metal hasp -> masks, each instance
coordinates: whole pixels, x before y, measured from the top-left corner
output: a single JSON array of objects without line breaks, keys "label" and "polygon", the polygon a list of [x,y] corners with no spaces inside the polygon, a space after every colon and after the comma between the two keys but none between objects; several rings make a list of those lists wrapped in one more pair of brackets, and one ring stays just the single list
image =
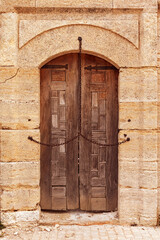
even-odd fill
[{"label": "metal hasp", "polygon": [[90,65],[84,68],[84,69],[92,71],[90,70],[113,70],[111,69],[115,70],[116,68],[112,66],[92,66]]},{"label": "metal hasp", "polygon": [[41,68],[45,69],[68,69],[68,64],[64,65],[46,65]]}]

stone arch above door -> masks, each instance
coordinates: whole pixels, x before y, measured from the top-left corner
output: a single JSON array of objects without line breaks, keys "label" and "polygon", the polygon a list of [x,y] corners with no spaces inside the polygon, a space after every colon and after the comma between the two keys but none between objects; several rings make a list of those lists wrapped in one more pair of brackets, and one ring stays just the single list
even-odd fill
[{"label": "stone arch above door", "polygon": [[135,67],[139,66],[139,51],[131,42],[119,35],[108,30],[93,26],[81,25],[74,25],[70,26],[66,26],[59,28],[50,30],[43,33],[37,36],[25,45],[19,50],[18,61],[18,67],[40,67],[53,58],[53,56],[57,57],[58,56],[70,52],[77,52],[79,47],[78,40],[78,36],[81,36],[83,40],[82,46],[83,52],[95,55],[100,57],[108,61],[114,65],[118,68],[123,67]]}]

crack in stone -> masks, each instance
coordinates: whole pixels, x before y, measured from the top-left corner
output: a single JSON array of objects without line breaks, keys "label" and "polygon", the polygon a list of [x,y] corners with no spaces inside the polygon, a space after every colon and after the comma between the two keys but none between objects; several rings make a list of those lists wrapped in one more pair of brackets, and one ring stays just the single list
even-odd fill
[{"label": "crack in stone", "polygon": [[7,81],[12,79],[17,76],[18,72],[19,72],[19,68],[18,68],[15,74],[9,78],[5,79],[2,83],[1,81],[0,84],[3,84],[7,82]]}]

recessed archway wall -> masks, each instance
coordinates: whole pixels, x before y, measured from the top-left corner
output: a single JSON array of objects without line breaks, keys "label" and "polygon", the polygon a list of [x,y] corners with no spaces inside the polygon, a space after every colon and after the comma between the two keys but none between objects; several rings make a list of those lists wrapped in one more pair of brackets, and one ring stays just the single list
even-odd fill
[{"label": "recessed archway wall", "polygon": [[[27,140],[28,135],[32,135],[35,139],[39,139],[39,111],[40,103],[39,99],[40,79],[39,69],[50,60],[56,57],[67,53],[78,52],[78,42],[77,38],[81,36],[83,40],[82,51],[105,59],[119,69],[119,139],[123,139],[125,133],[132,140],[119,146],[119,184],[118,213],[120,222],[155,225],[157,221],[157,132],[157,93],[157,74],[154,61],[151,56],[149,65],[143,53],[144,47],[137,47],[125,38],[115,32],[100,27],[80,24],[64,26],[46,31],[40,34],[32,39],[18,50],[18,62],[17,60],[18,71],[13,69],[12,72],[17,72],[12,84],[15,84],[15,88],[18,93],[17,98],[21,96],[24,101],[27,99],[26,105],[30,110],[31,119],[28,117],[28,123],[23,123],[19,124],[14,122],[15,129],[26,129],[26,131],[19,130],[14,133],[10,132],[4,133],[6,141],[13,138],[17,134],[17,139],[24,139],[20,142],[17,140],[20,154],[15,157],[26,159],[31,162],[36,169],[36,176],[34,175],[32,182],[34,186],[30,193],[36,197],[29,201],[25,205],[17,203],[15,210],[36,210],[39,199],[39,166],[40,152],[38,146]],[[11,207],[5,204],[5,197],[2,201],[2,209],[7,210]],[[23,111],[27,116],[25,107],[23,105]],[[17,87],[17,81],[21,84]],[[17,160],[12,157],[13,162]],[[5,155],[6,160],[7,162],[7,155]]]}]

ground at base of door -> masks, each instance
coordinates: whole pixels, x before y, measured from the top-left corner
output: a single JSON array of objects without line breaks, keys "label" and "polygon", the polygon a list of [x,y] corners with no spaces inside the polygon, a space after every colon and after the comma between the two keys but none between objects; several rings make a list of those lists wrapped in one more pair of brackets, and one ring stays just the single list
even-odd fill
[{"label": "ground at base of door", "polygon": [[0,232],[1,239],[6,240],[22,240],[20,239],[27,240],[115,240],[140,240],[138,239],[145,240],[160,240],[160,227],[150,227],[124,226],[107,224],[99,225],[82,226],[76,225],[61,225],[57,224],[53,226],[33,224],[34,223],[20,223],[22,224],[12,225],[7,227]]},{"label": "ground at base of door", "polygon": [[41,211],[40,217],[40,221],[39,223],[45,225],[43,224],[52,225],[58,224],[61,225],[83,225],[81,226],[88,225],[93,225],[112,224],[118,224],[118,213],[117,211],[113,212],[103,212],[99,213],[91,212],[75,211],[61,212],[53,212]]}]

